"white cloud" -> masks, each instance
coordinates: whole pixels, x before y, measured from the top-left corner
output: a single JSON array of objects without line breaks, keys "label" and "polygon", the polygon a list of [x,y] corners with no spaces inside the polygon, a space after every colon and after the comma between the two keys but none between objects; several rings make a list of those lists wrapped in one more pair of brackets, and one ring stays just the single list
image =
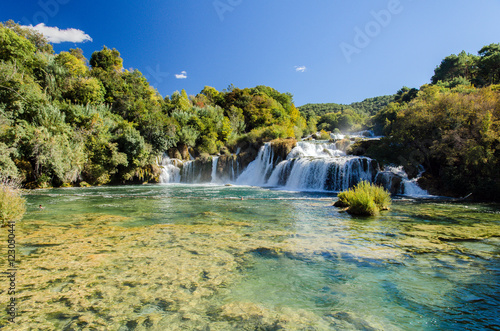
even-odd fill
[{"label": "white cloud", "polygon": [[33,27],[32,25],[26,26],[35,30],[43,34],[50,42],[55,43],[69,42],[78,43],[89,41],[93,41],[91,37],[87,34],[80,30],[72,28],[62,30],[57,27],[48,27],[43,22]]},{"label": "white cloud", "polygon": [[178,79],[186,79],[187,77],[187,73],[186,71],[183,71],[179,74],[175,74],[175,77]]},{"label": "white cloud", "polygon": [[306,66],[295,66],[296,73],[297,72],[305,72],[307,70]]}]

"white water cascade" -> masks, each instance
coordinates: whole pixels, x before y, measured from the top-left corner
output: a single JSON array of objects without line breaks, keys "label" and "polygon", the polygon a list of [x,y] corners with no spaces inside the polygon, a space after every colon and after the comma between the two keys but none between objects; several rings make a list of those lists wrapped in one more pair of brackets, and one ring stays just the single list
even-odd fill
[{"label": "white water cascade", "polygon": [[237,180],[236,184],[276,187],[281,187],[292,190],[310,191],[340,191],[348,188],[363,180],[373,182],[378,171],[378,164],[373,160],[363,157],[346,156],[343,152],[337,149],[333,143],[298,142],[296,147],[288,154],[287,159],[274,166],[272,148],[269,143],[264,145],[260,150],[256,160],[252,162]]},{"label": "white water cascade", "polygon": [[402,179],[402,187],[401,194],[414,197],[419,196],[429,196],[429,193],[418,186],[417,179],[421,176],[424,171],[422,168],[419,174],[413,179],[409,179],[407,175],[402,166],[397,167],[388,167],[391,172],[401,177]]},{"label": "white water cascade", "polygon": [[181,162],[180,161],[175,159],[173,160],[169,158],[169,157],[165,155],[162,159],[160,163],[160,166],[162,170],[160,177],[160,183],[164,184],[169,183],[177,183],[179,182],[181,177],[180,174],[180,168],[176,165]]},{"label": "white water cascade", "polygon": [[362,180],[382,185],[393,193],[411,196],[428,196],[428,193],[420,188],[415,179],[409,179],[402,167],[388,167],[381,169],[377,161],[367,157],[349,156],[342,151],[336,148],[335,143],[325,142],[297,142],[296,147],[282,160],[283,155],[276,155],[270,142],[261,147],[256,158],[240,173],[240,164],[235,156],[228,158],[215,156],[206,161],[196,160],[187,161],[183,163],[179,160],[172,160],[165,156],[161,163],[162,168],[161,183],[191,183],[234,184],[267,187],[274,187],[297,191],[330,191],[337,192],[345,190],[355,185]]},{"label": "white water cascade", "polygon": [[241,174],[236,181],[237,184],[243,185],[264,186],[272,172],[274,167],[273,162],[273,151],[271,147],[270,143],[266,143],[265,145],[261,147],[257,156],[255,160],[251,162],[245,170]]},{"label": "white water cascade", "polygon": [[216,183],[217,181],[217,165],[219,157],[215,156],[212,159],[212,166],[211,179],[211,183]]}]

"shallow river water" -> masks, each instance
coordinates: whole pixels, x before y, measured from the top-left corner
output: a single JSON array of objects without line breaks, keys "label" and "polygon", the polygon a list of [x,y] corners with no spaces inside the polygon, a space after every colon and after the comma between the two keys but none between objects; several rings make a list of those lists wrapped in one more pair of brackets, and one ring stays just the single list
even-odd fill
[{"label": "shallow river water", "polygon": [[[39,190],[27,195],[28,213],[16,226],[17,262],[16,290],[17,314],[14,324],[8,322],[5,308],[9,298],[7,281],[2,282],[0,324],[6,330],[486,330],[500,330],[500,208],[496,205],[395,200],[391,210],[373,218],[355,218],[332,206],[336,194],[287,192],[253,187],[173,184]],[[2,259],[2,271],[7,270],[6,259]],[[6,240],[2,239],[2,251],[6,252]]]}]

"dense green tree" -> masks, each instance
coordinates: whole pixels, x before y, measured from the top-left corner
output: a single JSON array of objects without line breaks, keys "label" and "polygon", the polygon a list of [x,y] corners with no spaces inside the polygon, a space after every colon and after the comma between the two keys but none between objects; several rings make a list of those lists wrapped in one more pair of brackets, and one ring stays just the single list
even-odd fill
[{"label": "dense green tree", "polygon": [[235,106],[231,106],[230,108],[225,110],[225,114],[229,120],[232,130],[235,134],[241,134],[245,132],[246,127],[245,120],[243,115],[243,111],[239,108]]},{"label": "dense green tree", "polygon": [[40,86],[32,75],[26,74],[21,66],[16,63],[8,62],[0,62],[0,104],[4,104],[7,116],[13,119],[19,118],[29,120],[32,115],[36,113],[39,105],[47,103],[47,97],[43,92]]},{"label": "dense green tree", "polygon": [[332,131],[339,126],[339,117],[341,113],[342,112],[337,112],[339,113],[330,113],[322,115],[319,119],[317,126],[319,130],[330,131]]},{"label": "dense green tree", "polygon": [[390,135],[393,129],[393,124],[395,121],[400,110],[403,108],[404,104],[396,103],[398,102],[393,102],[388,105],[371,118],[371,125],[374,130],[376,135]]},{"label": "dense green tree", "polygon": [[436,84],[440,81],[450,81],[457,78],[461,77],[471,81],[475,78],[476,74],[478,61],[478,57],[474,55],[466,53],[467,52],[463,51],[457,55],[452,54],[443,59],[439,66],[437,66],[431,79],[432,84]]},{"label": "dense green tree", "polygon": [[14,22],[13,20],[10,20],[6,22],[5,21],[4,26],[7,27],[16,33],[16,34],[25,38],[32,43],[39,52],[49,54],[53,54],[54,52],[52,45],[49,42],[43,35],[43,34],[34,29],[24,27]]},{"label": "dense green tree", "polygon": [[321,116],[328,113],[336,113],[341,112],[345,109],[352,109],[358,113],[363,116],[373,115],[390,103],[394,101],[395,95],[385,95],[387,96],[382,96],[371,98],[366,99],[361,102],[355,102],[348,105],[336,104],[337,103],[315,104],[307,104],[298,108],[302,115],[309,121],[309,119],[315,116]]},{"label": "dense green tree", "polygon": [[411,88],[404,86],[404,87],[397,91],[394,101],[400,103],[407,103],[417,97],[419,90],[415,88]]},{"label": "dense green tree", "polygon": [[214,88],[209,86],[205,86],[203,90],[199,93],[206,96],[207,98],[208,103],[213,106],[217,105],[221,105],[223,101],[223,97],[219,91],[218,91]]},{"label": "dense green tree", "polygon": [[113,48],[112,50],[104,46],[101,51],[97,51],[93,53],[90,60],[90,64],[93,69],[100,68],[106,71],[110,71],[121,72],[123,69],[123,60],[120,56],[120,54],[117,50]]},{"label": "dense green tree", "polygon": [[80,77],[72,82],[65,96],[69,100],[74,103],[81,104],[100,104],[104,102],[104,94],[105,96],[104,88],[101,82],[97,79],[93,77],[88,78]]},{"label": "dense green tree", "polygon": [[88,76],[89,70],[87,66],[86,67],[85,59],[80,58],[68,52],[61,52],[55,57],[55,61],[60,65],[67,69],[68,73],[72,77]]},{"label": "dense green tree", "polygon": [[447,89],[437,86],[423,86],[420,95],[412,102],[401,106],[398,110],[395,118],[391,123],[390,135],[393,143],[402,146],[405,155],[399,155],[402,159],[414,165],[423,164],[428,171],[428,177],[433,179],[435,185],[448,194],[467,194],[473,192],[477,198],[491,198],[497,196],[500,192],[500,175],[497,169],[500,165],[500,94],[495,87],[487,87],[479,89],[470,88],[465,90],[458,87],[454,89]]},{"label": "dense green tree", "polygon": [[168,106],[170,111],[175,109],[184,111],[188,111],[192,105],[191,101],[189,99],[185,90],[183,90],[180,92],[176,91],[172,94],[168,103]]},{"label": "dense green tree", "polygon": [[18,35],[12,29],[8,28],[3,25],[0,25],[0,60],[7,61],[30,68],[35,54],[36,48],[32,43],[23,36]]},{"label": "dense green tree", "polygon": [[85,57],[83,53],[83,50],[79,48],[74,48],[76,49],[70,49],[69,53],[86,64],[88,63],[88,61]]},{"label": "dense green tree", "polygon": [[498,84],[500,83],[500,44],[491,44],[484,47],[479,51],[480,60],[478,61],[479,77],[483,85]]},{"label": "dense green tree", "polygon": [[10,147],[6,144],[0,141],[0,169],[2,169],[2,174],[9,178],[19,178],[20,174],[14,161],[13,160],[12,156],[16,153],[16,149],[14,147]]},{"label": "dense green tree", "polygon": [[71,131],[69,135],[51,131],[43,126],[34,126],[25,122],[15,126],[15,136],[18,143],[18,148],[26,157],[32,171],[25,174],[27,180],[34,180],[38,186],[49,186],[53,183],[59,184],[72,182],[76,181],[84,162],[83,145],[77,140],[73,139]]}]

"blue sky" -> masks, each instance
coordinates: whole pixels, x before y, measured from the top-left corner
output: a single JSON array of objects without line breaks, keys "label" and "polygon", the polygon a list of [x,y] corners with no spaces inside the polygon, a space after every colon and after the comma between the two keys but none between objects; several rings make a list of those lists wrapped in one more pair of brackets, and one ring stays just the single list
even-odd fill
[{"label": "blue sky", "polygon": [[47,26],[62,29],[79,29],[81,35],[87,35],[87,42],[65,42],[53,44],[56,52],[78,47],[84,49],[84,55],[90,60],[91,53],[105,46],[121,51],[125,68],[139,69],[164,97],[174,91],[184,89],[190,94],[198,94],[206,84],[221,90],[232,84],[240,88],[268,85],[282,92],[292,92],[297,106],[309,103],[349,103],[376,96],[395,93],[401,86],[418,87],[429,82],[435,68],[445,56],[464,50],[475,55],[483,45],[500,42],[500,0],[465,1],[461,0],[359,0],[355,1],[319,0],[146,0],[139,1],[92,0],[15,0],[0,3],[0,21],[13,20],[23,25],[43,23]]}]

